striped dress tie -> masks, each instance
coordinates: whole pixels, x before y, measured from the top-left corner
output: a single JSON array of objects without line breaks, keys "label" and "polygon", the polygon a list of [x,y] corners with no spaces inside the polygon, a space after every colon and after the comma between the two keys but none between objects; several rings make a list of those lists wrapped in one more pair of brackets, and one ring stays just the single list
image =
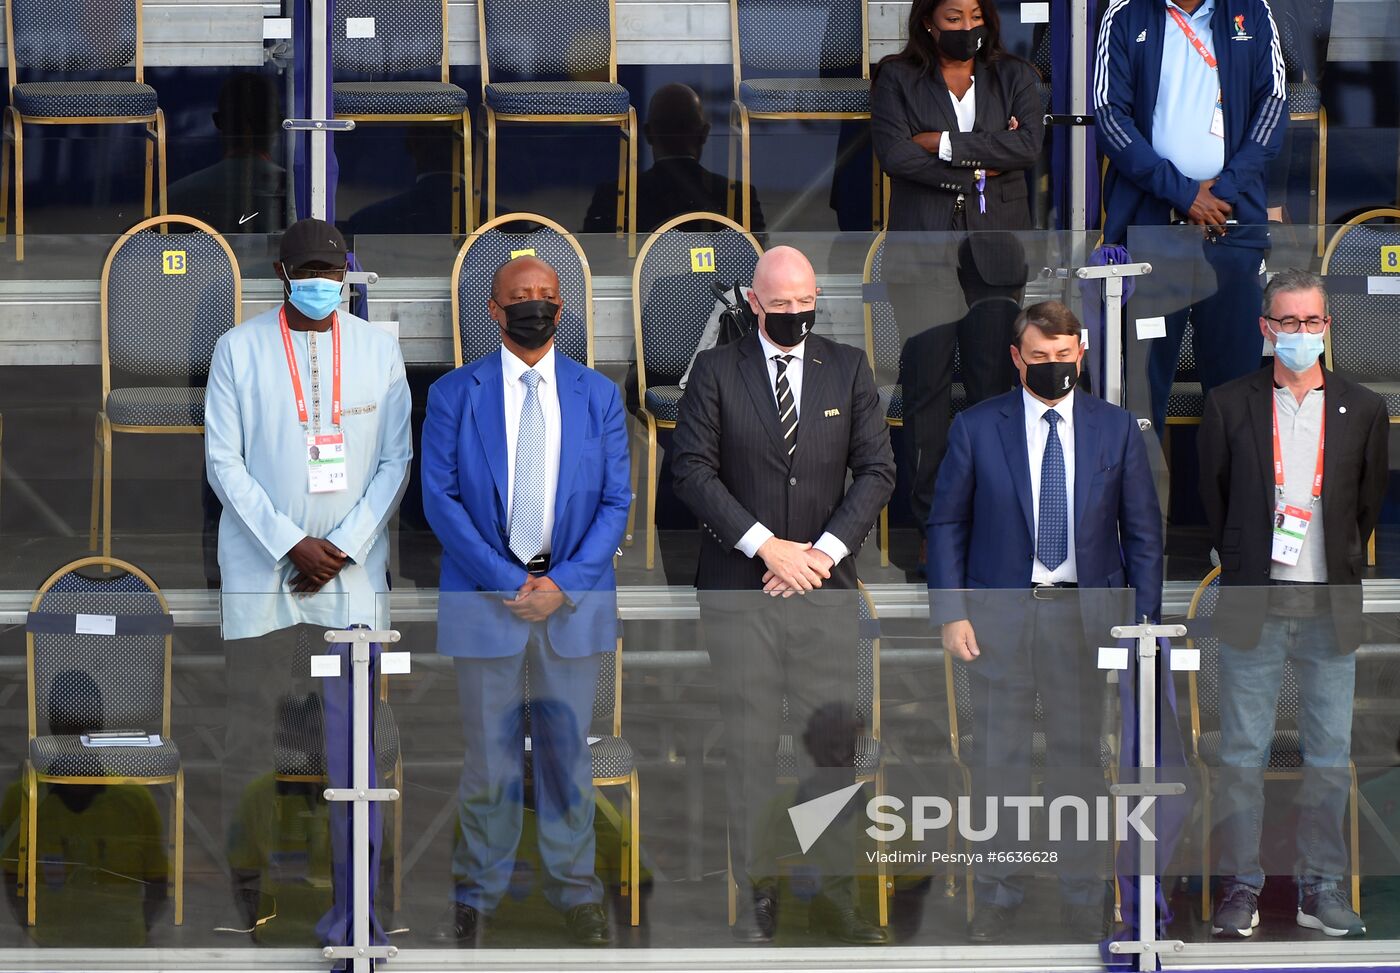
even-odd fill
[{"label": "striped dress tie", "polygon": [[795,398],[792,392],[787,375],[788,366],[795,356],[791,355],[773,355],[772,360],[776,363],[777,371],[775,386],[780,425],[782,427],[788,455],[791,456],[795,452],[798,416]]}]

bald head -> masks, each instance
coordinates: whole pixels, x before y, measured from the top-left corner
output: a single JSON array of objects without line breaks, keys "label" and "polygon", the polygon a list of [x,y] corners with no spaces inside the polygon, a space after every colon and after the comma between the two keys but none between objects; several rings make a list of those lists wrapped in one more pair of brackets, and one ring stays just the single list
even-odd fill
[{"label": "bald head", "polygon": [[779,347],[792,347],[781,340],[777,340],[767,327],[766,318],[768,314],[794,314],[813,310],[819,292],[813,267],[801,252],[791,247],[779,246],[764,253],[758,261],[749,298],[750,304],[765,335]]},{"label": "bald head", "polygon": [[[552,348],[554,331],[562,313],[558,273],[547,263],[533,255],[524,255],[513,259],[500,266],[493,276],[491,297],[488,307],[490,315],[500,328],[503,345],[532,367]],[[549,323],[550,305],[554,319]],[[512,307],[515,315],[508,311]]]},{"label": "bald head", "polygon": [[[559,282],[557,272],[546,262],[532,255],[524,255],[514,258],[499,266],[493,276],[490,297],[499,307],[522,300],[544,299],[558,303]],[[549,291],[548,296],[532,293],[543,289]]]},{"label": "bald head", "polygon": [[643,129],[648,142],[657,156],[686,156],[698,159],[709,134],[710,127],[699,95],[685,84],[673,83],[665,85],[656,91],[648,105],[647,117]]}]

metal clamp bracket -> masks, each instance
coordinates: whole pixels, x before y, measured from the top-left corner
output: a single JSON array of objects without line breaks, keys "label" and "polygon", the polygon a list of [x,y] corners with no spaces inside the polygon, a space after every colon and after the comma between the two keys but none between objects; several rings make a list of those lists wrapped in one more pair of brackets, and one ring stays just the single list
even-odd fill
[{"label": "metal clamp bracket", "polygon": [[397,643],[401,638],[400,632],[392,630],[375,630],[367,629],[335,630],[326,631],[324,637],[325,641],[332,644],[355,643]]},{"label": "metal clamp bracket", "polygon": [[286,131],[335,132],[346,132],[353,131],[357,125],[353,119],[289,119],[282,121],[282,126]]},{"label": "metal clamp bracket", "polygon": [[330,959],[367,960],[372,959],[391,959],[397,956],[399,949],[395,946],[368,946],[364,947],[346,946],[327,946],[322,949],[323,958]]},{"label": "metal clamp bracket", "polygon": [[397,788],[340,789],[328,788],[323,791],[323,797],[330,802],[390,802],[399,800],[401,795]]},{"label": "metal clamp bracket", "polygon": [[1155,955],[1167,953],[1179,953],[1184,951],[1185,946],[1183,941],[1177,940],[1158,940],[1156,941],[1117,941],[1109,943],[1109,952],[1113,954],[1126,954]]}]

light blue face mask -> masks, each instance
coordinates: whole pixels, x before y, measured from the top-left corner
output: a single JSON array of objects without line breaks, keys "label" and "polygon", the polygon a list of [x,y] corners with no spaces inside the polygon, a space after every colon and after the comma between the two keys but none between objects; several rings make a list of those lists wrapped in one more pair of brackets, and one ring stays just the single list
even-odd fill
[{"label": "light blue face mask", "polygon": [[336,311],[340,302],[344,283],[321,277],[315,277],[307,279],[290,279],[290,288],[289,301],[299,311],[309,319],[318,321],[326,318]]},{"label": "light blue face mask", "polygon": [[1318,360],[1324,350],[1324,335],[1301,332],[1291,334],[1274,332],[1275,346],[1275,356],[1286,368],[1295,373],[1301,373],[1310,369]]}]

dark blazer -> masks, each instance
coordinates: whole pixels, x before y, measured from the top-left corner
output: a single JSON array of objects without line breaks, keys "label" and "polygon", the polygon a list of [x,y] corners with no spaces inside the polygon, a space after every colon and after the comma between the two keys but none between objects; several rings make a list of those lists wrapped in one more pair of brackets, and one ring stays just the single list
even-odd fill
[{"label": "dark blazer", "polygon": [[[880,66],[872,90],[872,137],[881,168],[892,178],[888,229],[892,231],[939,231],[951,229],[956,195],[965,194],[966,229],[1028,229],[1032,227],[1025,171],[1035,165],[1042,147],[1044,109],[1039,89],[1040,77],[1030,64],[1009,56],[995,63],[978,62],[975,68],[976,88],[974,131],[961,134],[949,93],[936,66],[927,74],[909,61],[889,59]],[[953,161],[946,163],[911,140],[917,133],[938,130],[951,142]],[[989,178],[986,189],[987,213],[979,213],[974,174],[976,168],[997,169],[1001,174]],[[1018,117],[1019,129],[1006,131],[1012,115]]]},{"label": "dark blazer", "polygon": [[[1215,388],[1206,399],[1199,437],[1200,490],[1214,545],[1220,556],[1222,590],[1214,621],[1215,634],[1237,648],[1255,646],[1268,608],[1275,495],[1272,440],[1273,368],[1267,368]],[[1359,642],[1362,634],[1361,581],[1365,568],[1365,544],[1377,524],[1388,481],[1388,413],[1383,399],[1372,391],[1329,370],[1325,377],[1326,442],[1321,506],[1330,606],[1342,651],[1351,651]]]},{"label": "dark blazer", "polygon": [[[931,621],[936,625],[970,618],[981,644],[1020,645],[1018,601],[1003,594],[979,598],[965,589],[1030,589],[1035,547],[1031,481],[1022,389],[1018,388],[959,413],[951,426],[949,449],[939,470],[927,530]],[[1086,636],[1096,640],[1091,645],[1108,644],[1108,627],[1129,622],[1124,612],[1156,619],[1161,615],[1163,532],[1161,514],[1142,434],[1130,412],[1078,390],[1074,398],[1074,539],[1077,574],[1085,609]],[[1097,593],[1132,587],[1133,605],[1121,596]]]},{"label": "dark blazer", "polygon": [[[734,546],[757,521],[783,539],[815,543],[825,531],[841,540],[852,554],[839,563],[824,586],[839,589],[856,588],[855,556],[893,492],[895,472],[889,433],[864,351],[811,334],[806,339],[796,452],[788,457],[768,371],[756,331],[739,341],[697,355],[683,399],[673,443],[674,490],[703,524],[696,586],[702,591],[740,591],[762,589],[763,560],[747,557]],[[848,491],[845,485],[848,469],[854,478]]]},{"label": "dark blazer", "polygon": [[[506,657],[524,650],[531,628],[500,605],[502,597],[512,597],[528,575],[509,549],[509,521],[506,501],[509,477],[501,355],[494,352],[445,375],[430,388],[423,434],[422,489],[426,516],[443,547],[437,649],[444,655],[478,658]],[[563,657],[577,657],[614,650],[617,631],[616,590],[613,557],[622,539],[631,495],[628,438],[618,386],[598,372],[555,353],[555,370],[562,426],[549,575],[571,601],[546,621],[553,650]]]}]

